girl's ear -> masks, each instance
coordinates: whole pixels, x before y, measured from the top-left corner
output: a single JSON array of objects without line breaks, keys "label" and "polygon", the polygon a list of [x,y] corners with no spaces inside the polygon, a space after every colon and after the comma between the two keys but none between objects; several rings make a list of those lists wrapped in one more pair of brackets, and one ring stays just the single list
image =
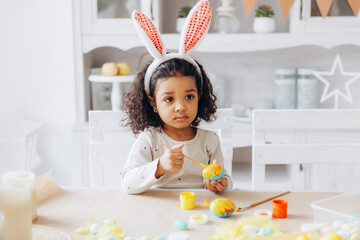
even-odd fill
[{"label": "girl's ear", "polygon": [[202,90],[199,94],[198,100],[199,98],[199,101],[202,96],[203,94]]},{"label": "girl's ear", "polygon": [[148,96],[148,97],[150,104],[152,107],[155,113],[156,111],[157,113],[156,103],[154,98],[149,95]]}]

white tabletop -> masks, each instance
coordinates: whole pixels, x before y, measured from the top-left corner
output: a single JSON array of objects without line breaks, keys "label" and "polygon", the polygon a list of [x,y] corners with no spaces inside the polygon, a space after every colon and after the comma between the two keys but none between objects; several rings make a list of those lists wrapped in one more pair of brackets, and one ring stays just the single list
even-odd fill
[{"label": "white tabletop", "polygon": [[[65,232],[72,237],[80,237],[80,239],[88,239],[89,235],[82,236],[74,233],[74,230],[82,226],[86,226],[90,218],[95,222],[101,223],[104,219],[112,219],[116,220],[118,225],[125,230],[128,235],[138,238],[145,235],[154,236],[162,235],[166,237],[173,232],[178,231],[173,224],[179,219],[186,221],[189,225],[189,229],[185,232],[190,235],[190,239],[200,240],[213,235],[216,227],[224,223],[234,223],[239,217],[254,214],[255,210],[262,209],[266,209],[271,210],[272,202],[270,201],[243,211],[238,212],[227,218],[220,218],[214,215],[210,212],[208,207],[197,207],[193,210],[184,210],[177,206],[180,202],[179,198],[180,190],[174,191],[164,191],[152,190],[139,195],[129,195],[118,189],[65,189],[47,201],[38,205],[38,219],[33,223],[53,227]],[[288,201],[288,216],[284,219],[272,219],[279,224],[282,231],[300,231],[301,223],[313,222],[313,211],[310,205],[314,201],[336,195],[339,193],[294,192],[280,197]],[[205,199],[211,201],[216,198],[223,197],[230,199],[238,206],[242,206],[255,201],[260,200],[275,194],[274,192],[257,192],[231,191],[220,194],[216,194],[208,191],[198,190],[194,192],[196,194],[195,203],[202,204]],[[209,222],[204,225],[193,225],[189,224],[189,216],[196,213],[206,214],[209,218]]]}]

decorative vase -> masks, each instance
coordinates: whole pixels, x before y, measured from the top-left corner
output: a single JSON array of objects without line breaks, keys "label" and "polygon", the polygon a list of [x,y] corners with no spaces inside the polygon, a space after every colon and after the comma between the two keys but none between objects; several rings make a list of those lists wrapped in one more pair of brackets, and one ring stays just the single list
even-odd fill
[{"label": "decorative vase", "polygon": [[185,22],[186,18],[177,18],[176,27],[176,31],[179,33],[181,33],[183,27]]},{"label": "decorative vase", "polygon": [[253,29],[255,33],[270,33],[275,31],[276,25],[275,27],[275,22],[274,18],[266,17],[256,17],[254,20]]}]

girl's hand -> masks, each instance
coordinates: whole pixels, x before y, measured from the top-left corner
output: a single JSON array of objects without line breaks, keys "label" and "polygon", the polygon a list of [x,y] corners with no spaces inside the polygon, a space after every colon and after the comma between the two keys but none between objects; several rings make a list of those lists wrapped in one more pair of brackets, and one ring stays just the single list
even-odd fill
[{"label": "girl's hand", "polygon": [[[228,186],[228,182],[226,178],[222,177],[222,178],[216,181],[214,180],[210,182],[210,180],[206,179],[204,179],[204,183],[205,185],[210,191],[215,192],[223,192],[226,187]],[[214,159],[213,164],[218,164],[218,161]]]},{"label": "girl's hand", "polygon": [[184,156],[182,152],[182,148],[184,147],[184,144],[178,144],[180,145],[176,145],[169,149],[165,151],[165,153],[161,156],[159,161],[157,170],[154,177],[158,178],[167,172],[173,172],[182,169],[182,168],[184,161]]}]

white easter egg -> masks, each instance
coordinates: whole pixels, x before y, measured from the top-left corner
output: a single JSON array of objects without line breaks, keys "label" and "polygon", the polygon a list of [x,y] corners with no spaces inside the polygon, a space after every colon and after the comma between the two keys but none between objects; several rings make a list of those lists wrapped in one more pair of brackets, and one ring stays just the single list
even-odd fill
[{"label": "white easter egg", "polygon": [[334,227],[338,229],[342,228],[341,227],[344,223],[342,221],[336,220],[335,220],[332,225]]},{"label": "white easter egg", "polygon": [[90,232],[94,234],[98,232],[99,224],[97,223],[93,223],[90,228]]},{"label": "white easter egg", "polygon": [[255,225],[245,225],[242,227],[242,231],[245,233],[256,234],[256,233],[259,229],[259,227]]},{"label": "white easter egg", "polygon": [[350,238],[350,240],[360,240],[360,235],[356,234],[352,234]]},{"label": "white easter egg", "polygon": [[340,230],[339,230],[335,233],[338,234],[342,239],[343,240],[348,240],[350,236],[350,231],[342,229]]}]

